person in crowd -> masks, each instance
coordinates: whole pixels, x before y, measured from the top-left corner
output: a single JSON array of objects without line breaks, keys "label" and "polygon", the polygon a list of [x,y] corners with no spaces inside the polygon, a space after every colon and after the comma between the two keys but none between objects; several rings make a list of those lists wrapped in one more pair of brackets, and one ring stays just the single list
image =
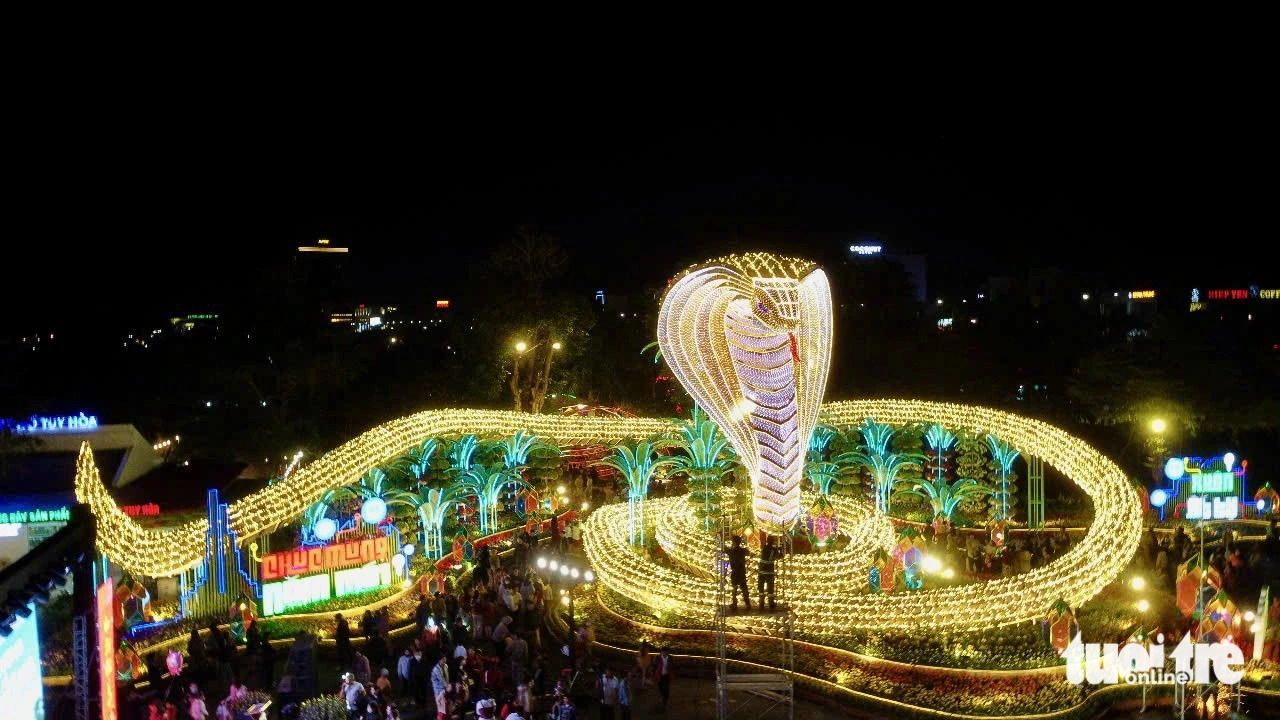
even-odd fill
[{"label": "person in crowd", "polygon": [[264,630],[261,634],[258,653],[259,657],[258,667],[259,683],[263,691],[271,692],[274,686],[275,652],[270,641],[269,633]]},{"label": "person in crowd", "polygon": [[448,709],[448,702],[447,693],[450,683],[447,665],[447,658],[442,654],[431,672],[431,684],[437,711],[437,720],[446,720]]},{"label": "person in crowd", "polygon": [[577,720],[577,712],[575,707],[567,694],[560,694],[555,701],[550,711],[550,720]]},{"label": "person in crowd", "polygon": [[738,608],[738,592],[741,590],[748,612],[751,608],[751,604],[748,589],[746,583],[746,561],[748,552],[740,536],[734,535],[732,542],[732,546],[728,551],[731,583],[733,587],[732,598],[732,607],[735,612]]},{"label": "person in crowd", "polygon": [[672,677],[672,664],[670,655],[668,649],[664,647],[661,651],[657,663],[658,685],[662,700],[662,707],[665,712],[669,704],[670,694],[670,688]]},{"label": "person in crowd", "polygon": [[354,654],[351,669],[357,681],[366,686],[370,684],[371,680],[371,670],[369,660],[362,652],[357,650]]},{"label": "person in crowd", "polygon": [[414,647],[410,664],[410,679],[409,683],[413,690],[415,704],[420,707],[426,704],[428,677],[428,666],[420,648]]},{"label": "person in crowd", "polygon": [[597,680],[597,688],[599,692],[600,704],[600,714],[601,720],[615,720],[617,716],[617,710],[619,703],[619,679],[614,675],[612,666],[606,666],[605,673]]},{"label": "person in crowd", "polygon": [[337,613],[335,616],[336,627],[335,636],[336,647],[339,663],[343,665],[349,664],[351,660],[350,629],[349,625],[341,613]]},{"label": "person in crowd", "polygon": [[[757,595],[762,609],[767,595],[770,611],[775,611],[775,562],[779,554],[776,536],[769,535],[761,552],[758,568],[758,591]],[[749,598],[747,604],[749,609]]]},{"label": "person in crowd", "polygon": [[189,684],[188,695],[188,715],[194,720],[207,720],[209,713],[205,703],[204,696],[195,682]]},{"label": "person in crowd", "polygon": [[397,662],[397,677],[400,683],[399,694],[402,698],[408,696],[411,669],[411,665],[413,658],[412,653],[410,648],[406,647],[403,653]]},{"label": "person in crowd", "polygon": [[367,694],[364,687],[355,677],[352,673],[348,672],[342,676],[343,682],[340,689],[340,693],[346,703],[349,720],[363,720],[362,716],[366,708],[367,700]]}]

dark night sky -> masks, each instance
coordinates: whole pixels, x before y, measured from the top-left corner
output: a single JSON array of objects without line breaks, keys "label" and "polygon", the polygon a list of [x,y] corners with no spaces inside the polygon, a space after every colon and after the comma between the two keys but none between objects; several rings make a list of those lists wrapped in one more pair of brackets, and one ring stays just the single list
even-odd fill
[{"label": "dark night sky", "polygon": [[[91,130],[56,123],[16,154],[10,172],[24,180],[14,198],[4,279],[10,297],[43,297],[40,311],[6,314],[5,323],[20,331],[88,312],[129,322],[133,315],[219,303],[243,294],[249,266],[325,236],[353,248],[370,290],[423,285],[426,296],[446,293],[464,275],[451,271],[480,261],[519,222],[535,222],[560,236],[575,256],[573,285],[626,290],[660,281],[677,269],[720,250],[711,238],[727,233],[770,239],[741,247],[823,254],[870,233],[891,248],[930,254],[930,294],[971,288],[991,274],[1027,264],[1103,270],[1117,286],[1266,283],[1272,272],[1260,262],[1275,232],[1257,223],[1265,199],[1247,167],[1264,145],[1245,127],[1226,134],[1219,125],[1053,116],[895,125],[808,121],[801,117],[733,123],[672,120],[673,114],[596,111],[528,120],[500,115],[445,121],[365,118],[357,122],[291,116],[279,120],[229,111],[202,116],[176,111],[145,123],[107,122]],[[83,282],[86,292],[62,291]]]}]

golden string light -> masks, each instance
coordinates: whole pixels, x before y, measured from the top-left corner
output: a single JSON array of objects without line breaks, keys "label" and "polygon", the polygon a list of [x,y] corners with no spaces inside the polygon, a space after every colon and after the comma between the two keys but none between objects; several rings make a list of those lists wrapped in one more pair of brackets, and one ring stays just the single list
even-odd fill
[{"label": "golden string light", "polygon": [[807,448],[827,381],[832,345],[832,304],[827,276],[809,261],[758,252],[722,257],[690,268],[672,284],[664,296],[658,320],[658,342],[663,355],[676,377],[727,436],[752,480],[755,524],[775,533],[791,526],[800,515],[800,489]]},{"label": "golden string light", "polygon": [[[656,419],[538,415],[511,412],[457,409],[423,411],[379,425],[290,474],[287,478],[229,505],[230,526],[241,543],[297,518],[327,490],[358,482],[368,469],[400,456],[427,437],[466,433],[510,435],[521,429],[562,447],[620,442],[631,437],[645,437],[671,430],[670,421]],[[199,565],[204,559],[208,520],[200,519],[172,529],[146,529],[121,511],[99,478],[89,443],[84,442],[78,459],[75,486],[78,501],[89,505],[97,520],[97,547],[131,573],[153,577],[167,577]]]},{"label": "golden string light", "polygon": [[[1120,468],[1088,444],[1051,425],[993,409],[972,406],[905,400],[873,400],[829,403],[822,408],[839,425],[855,424],[867,417],[894,424],[923,421],[978,434],[992,433],[1027,455],[1038,457],[1078,484],[1094,500],[1095,521],[1082,540],[1055,562],[1025,574],[967,585],[885,595],[864,593],[867,566],[822,576],[800,571],[788,595],[809,632],[839,634],[853,628],[868,630],[978,630],[1036,619],[1044,614],[1048,598],[1062,598],[1077,607],[1114,580],[1127,565],[1136,550],[1142,530],[1139,499]],[[716,586],[710,576],[671,570],[631,553],[617,552],[626,542],[626,516],[617,506],[598,510],[585,524],[584,548],[601,581],[624,596],[658,609],[705,620],[715,614]],[[710,568],[710,547],[705,545],[698,550],[672,548],[678,563]],[[675,544],[694,542],[690,537],[676,534],[679,522],[659,514],[659,537]],[[690,509],[674,506],[668,511],[691,514]]]},{"label": "golden string light", "polygon": [[[1039,457],[1077,483],[1094,500],[1095,522],[1075,548],[1046,567],[1017,576],[964,586],[882,596],[849,594],[865,580],[865,567],[843,566],[827,578],[805,580],[791,596],[803,598],[798,610],[815,631],[835,632],[853,626],[871,629],[974,629],[1010,624],[1041,616],[1047,599],[1062,597],[1075,607],[1116,578],[1135,552],[1141,533],[1140,505],[1122,470],[1099,452],[1057,427],[1004,412],[980,407],[906,400],[832,402],[822,407],[836,424],[854,424],[867,417],[890,423],[937,422],[953,429],[995,434],[1027,455]],[[600,444],[670,431],[670,422],[657,419],[538,415],[476,410],[424,411],[378,426],[293,473],[290,478],[251,495],[230,506],[231,525],[242,542],[295,518],[328,489],[356,482],[368,469],[402,454],[424,437],[465,432],[511,434],[520,428],[562,445]],[[201,519],[169,530],[145,529],[118,508],[102,483],[87,442],[77,462],[76,498],[90,506],[98,521],[97,546],[132,573],[155,577],[169,576],[197,565],[204,560],[207,522]],[[601,580],[625,595],[662,609],[698,616],[715,603],[715,588],[703,578],[647,563],[618,549],[627,545],[625,514],[606,506],[589,519],[584,543]],[[880,543],[874,523],[845,521],[852,536],[863,526],[871,536],[857,541],[859,549]],[[861,509],[840,505],[842,517],[857,518]],[[690,555],[684,559],[709,568],[710,562]]]}]

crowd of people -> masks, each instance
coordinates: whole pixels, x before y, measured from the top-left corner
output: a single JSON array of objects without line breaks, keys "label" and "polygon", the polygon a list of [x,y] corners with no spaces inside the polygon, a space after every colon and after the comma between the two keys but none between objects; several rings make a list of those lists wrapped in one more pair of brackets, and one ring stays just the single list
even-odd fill
[{"label": "crowd of people", "polygon": [[[389,640],[386,615],[366,615],[359,625],[366,638],[363,652],[352,648],[349,623],[336,615],[338,660],[346,669],[337,688],[352,720],[387,720],[407,710],[434,712],[437,720],[469,717],[509,720],[573,720],[587,715],[583,703],[598,704],[601,718],[628,719],[635,691],[657,686],[664,706],[670,700],[671,656],[645,644],[634,666],[621,673],[618,668],[597,662],[592,651],[594,636],[589,622],[576,629],[571,642],[551,648],[543,630],[543,619],[560,602],[551,585],[534,570],[537,539],[520,530],[515,533],[512,552],[505,568],[487,544],[477,550],[474,569],[465,588],[446,587],[440,591],[422,595],[414,614],[414,633],[395,656],[388,652]],[[570,551],[577,533],[571,526],[555,531],[545,549],[550,552]]]}]

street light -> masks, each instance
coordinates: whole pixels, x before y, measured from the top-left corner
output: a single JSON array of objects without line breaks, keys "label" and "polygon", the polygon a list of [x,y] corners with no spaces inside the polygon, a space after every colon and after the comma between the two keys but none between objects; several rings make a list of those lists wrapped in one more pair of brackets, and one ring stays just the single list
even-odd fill
[{"label": "street light", "polygon": [[1156,433],[1163,433],[1166,428],[1166,424],[1164,420],[1159,418],[1155,418],[1157,419],[1152,420],[1151,427],[1152,431]]},{"label": "street light", "polygon": [[567,606],[569,615],[568,620],[569,635],[568,646],[570,650],[570,667],[575,666],[574,650],[576,643],[575,633],[574,600],[573,589],[583,582],[592,583],[596,578],[595,574],[590,568],[581,568],[573,564],[574,558],[540,555],[535,560],[535,566],[541,570],[546,570],[547,579],[557,591],[552,594],[561,596],[561,604]]}]

